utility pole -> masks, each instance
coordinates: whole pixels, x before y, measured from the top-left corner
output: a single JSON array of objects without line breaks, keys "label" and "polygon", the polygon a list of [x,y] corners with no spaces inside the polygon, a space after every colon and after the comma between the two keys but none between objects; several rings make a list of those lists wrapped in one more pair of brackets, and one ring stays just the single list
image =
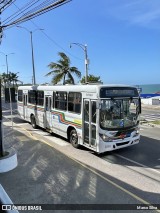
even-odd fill
[{"label": "utility pole", "polygon": [[4,55],[6,60],[6,70],[7,78],[9,73],[8,62],[8,56],[12,54],[15,54],[13,53],[5,54],[4,52],[0,52],[0,53]]},{"label": "utility pole", "polygon": [[87,50],[87,46],[85,43],[84,47],[85,57],[85,74],[86,72],[85,79],[86,84],[88,81],[88,59]]},{"label": "utility pole", "polygon": [[89,62],[87,52],[87,47],[86,43],[85,45],[78,43],[71,43],[70,46],[71,49],[72,45],[73,44],[78,46],[84,51],[85,55],[85,83],[88,83],[88,66]]},{"label": "utility pole", "polygon": [[7,56],[9,55],[6,55],[6,61],[7,73],[7,78],[9,73],[8,70],[8,61]]},{"label": "utility pole", "polygon": [[3,128],[2,121],[2,108],[1,93],[1,77],[0,80],[0,157],[3,157],[4,155],[4,151],[3,136],[3,129],[2,126]]},{"label": "utility pole", "polygon": [[31,43],[32,57],[32,62],[33,76],[33,85],[36,85],[36,81],[35,72],[34,57],[33,45],[32,32],[31,30],[30,32],[31,39]]},{"label": "utility pole", "polygon": [[[0,156],[2,157],[4,156],[4,152],[3,137],[3,131],[2,116],[2,99],[1,92],[2,94],[1,90],[2,86],[1,88],[2,84],[1,86],[1,77],[0,80]],[[9,1],[8,2],[6,1],[1,1],[0,4],[0,16],[2,12],[7,5]],[[1,25],[1,17],[0,19],[0,45],[1,43],[1,42],[3,34],[3,29]],[[6,57],[6,61],[7,71],[7,78],[8,76],[8,67],[7,54],[6,56],[3,52],[2,55],[3,53]]]},{"label": "utility pole", "polygon": [[27,31],[30,35],[31,48],[32,56],[32,65],[33,79],[32,84],[35,85],[36,85],[36,81],[35,70],[34,55],[33,42],[32,34],[36,31],[39,30],[44,30],[42,29],[37,29],[33,31],[28,30],[26,27],[18,26],[16,27],[21,28]]}]

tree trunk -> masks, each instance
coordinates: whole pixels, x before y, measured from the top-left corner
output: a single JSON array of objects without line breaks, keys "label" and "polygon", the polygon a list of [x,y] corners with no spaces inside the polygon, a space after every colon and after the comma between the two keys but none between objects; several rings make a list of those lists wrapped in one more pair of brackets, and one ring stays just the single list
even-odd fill
[{"label": "tree trunk", "polygon": [[65,85],[65,75],[64,73],[63,85]]}]

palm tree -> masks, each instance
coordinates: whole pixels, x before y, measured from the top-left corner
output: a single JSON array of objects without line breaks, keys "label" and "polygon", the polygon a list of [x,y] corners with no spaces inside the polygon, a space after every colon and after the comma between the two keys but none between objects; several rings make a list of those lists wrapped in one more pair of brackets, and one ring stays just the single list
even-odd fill
[{"label": "palm tree", "polygon": [[9,78],[10,84],[12,81],[13,87],[16,86],[17,88],[17,82],[19,81],[18,78],[20,76],[16,75],[19,73],[17,72],[18,73],[9,72]]},{"label": "palm tree", "polygon": [[[45,75],[48,76],[53,75],[52,82],[53,84],[57,84],[59,82],[63,79],[63,85],[68,81],[72,83],[73,84],[75,83],[74,79],[72,75],[73,74],[74,74],[79,78],[81,78],[81,72],[75,67],[70,67],[71,62],[69,58],[65,53],[61,52],[58,53],[59,57],[60,55],[60,60],[59,58],[58,63],[52,62],[47,66],[52,70],[50,72]],[[66,78],[67,76],[67,80]]]},{"label": "palm tree", "polygon": [[5,72],[1,74],[2,84],[2,85],[5,89],[8,79],[8,76]]},{"label": "palm tree", "polygon": [[0,77],[1,77],[2,81],[2,85],[5,89],[9,82],[9,85],[11,85],[11,82],[14,88],[16,86],[17,88],[17,82],[19,82],[18,77],[18,71],[17,73],[9,72],[9,74],[3,73],[2,73]]}]

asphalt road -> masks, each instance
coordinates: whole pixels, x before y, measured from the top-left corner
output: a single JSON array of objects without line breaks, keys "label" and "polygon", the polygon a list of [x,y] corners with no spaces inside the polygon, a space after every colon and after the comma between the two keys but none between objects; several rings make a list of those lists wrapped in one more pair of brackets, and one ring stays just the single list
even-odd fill
[{"label": "asphalt road", "polygon": [[[96,207],[101,209],[103,204],[115,204],[111,207],[118,208],[117,204],[143,204],[147,203],[154,204],[159,204],[160,198],[160,156],[159,152],[160,148],[160,128],[148,126],[141,126],[141,140],[139,144],[134,146],[112,152],[105,153],[100,156],[82,147],[78,150],[73,148],[69,143],[60,137],[47,133],[41,129],[33,130],[30,124],[20,119],[15,115],[14,122],[14,128],[12,132],[11,125],[8,121],[10,112],[4,107],[4,130],[8,137],[6,137],[6,147],[14,146],[18,153],[18,160],[19,164],[17,168],[12,171],[0,175],[0,181],[8,194],[14,203],[23,204],[29,203],[48,204],[81,204],[79,212],[85,212],[83,204],[101,204]],[[92,205],[87,207],[89,212],[94,212],[95,206]],[[127,209],[127,205],[122,205],[121,209],[125,206]],[[55,212],[64,212],[59,210]],[[102,211],[100,212],[106,212],[106,210]]]}]

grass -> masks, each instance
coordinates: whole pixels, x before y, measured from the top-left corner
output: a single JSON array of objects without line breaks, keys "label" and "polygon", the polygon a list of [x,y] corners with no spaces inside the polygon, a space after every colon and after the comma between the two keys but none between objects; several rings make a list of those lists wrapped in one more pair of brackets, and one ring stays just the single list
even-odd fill
[{"label": "grass", "polygon": [[160,120],[154,120],[156,121],[151,121],[150,123],[158,125],[160,125]]}]

